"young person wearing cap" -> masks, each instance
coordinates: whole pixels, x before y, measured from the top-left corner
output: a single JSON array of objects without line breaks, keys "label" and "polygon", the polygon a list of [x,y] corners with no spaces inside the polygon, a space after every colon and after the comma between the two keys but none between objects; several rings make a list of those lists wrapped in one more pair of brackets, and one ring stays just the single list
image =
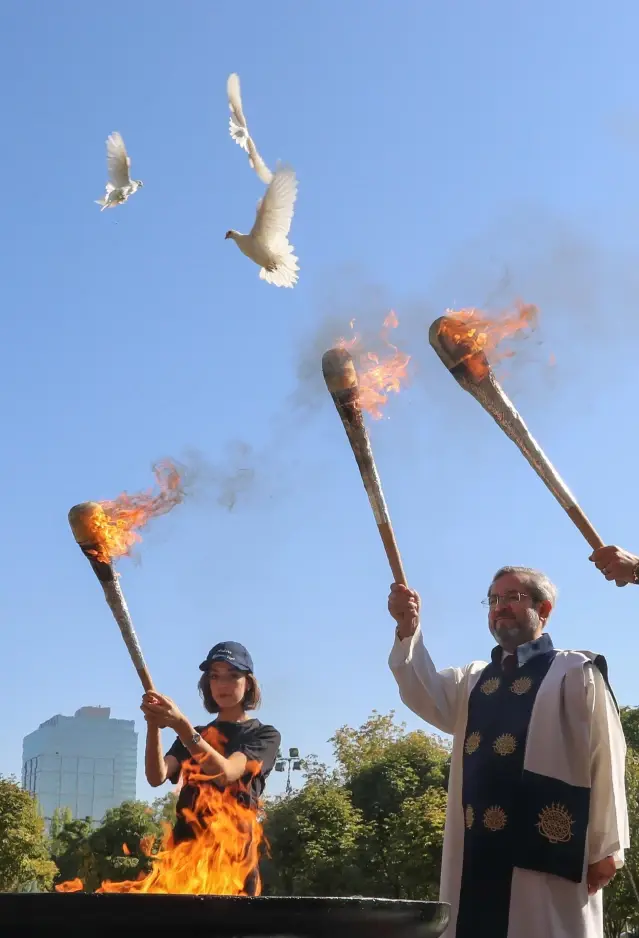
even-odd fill
[{"label": "young person wearing cap", "polygon": [[[143,694],[141,709],[147,722],[145,769],[148,782],[155,788],[169,779],[174,785],[178,782],[183,764],[197,759],[200,772],[211,776],[211,783],[223,788],[230,786],[238,800],[256,806],[275,763],[281,740],[280,734],[275,728],[249,716],[247,712],[257,709],[261,701],[261,691],[255,678],[252,659],[246,648],[237,642],[227,641],[215,645],[200,666],[202,673],[198,686],[206,711],[217,715],[210,724],[194,726],[171,699],[154,691]],[[177,842],[195,837],[184,815],[185,809],[193,810],[198,792],[197,785],[186,783],[179,792],[174,837]],[[166,754],[162,751],[161,730],[168,726],[177,733],[177,738]],[[210,744],[201,734],[210,727],[217,731],[219,749]],[[247,771],[249,761],[261,763],[258,773]],[[255,875],[245,884],[249,895],[258,880]]]}]

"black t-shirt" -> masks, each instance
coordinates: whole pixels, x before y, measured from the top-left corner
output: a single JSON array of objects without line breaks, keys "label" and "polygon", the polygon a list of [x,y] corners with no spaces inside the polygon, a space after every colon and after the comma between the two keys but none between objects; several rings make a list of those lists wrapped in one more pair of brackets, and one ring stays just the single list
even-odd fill
[{"label": "black t-shirt", "polygon": [[[235,752],[239,752],[245,755],[249,762],[259,762],[262,766],[257,774],[246,773],[238,783],[233,783],[231,789],[236,791],[239,799],[243,801],[247,798],[246,792],[251,803],[256,805],[264,789],[266,779],[274,767],[281,741],[281,735],[273,726],[262,724],[257,718],[239,722],[213,721],[205,727],[200,725],[194,728],[206,738],[205,730],[211,727],[218,731],[223,748],[223,755],[227,758]],[[193,758],[178,736],[166,754],[175,757],[181,766],[169,779],[174,785],[178,782],[182,764]],[[179,823],[184,807],[193,809],[197,793],[196,786],[185,784],[180,791],[176,807]],[[219,781],[211,776],[211,784],[219,785]]]}]

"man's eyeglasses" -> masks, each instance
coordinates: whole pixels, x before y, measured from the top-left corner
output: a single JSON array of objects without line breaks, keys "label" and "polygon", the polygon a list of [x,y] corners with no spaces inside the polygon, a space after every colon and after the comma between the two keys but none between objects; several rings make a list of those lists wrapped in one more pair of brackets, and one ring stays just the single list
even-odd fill
[{"label": "man's eyeglasses", "polygon": [[481,600],[482,605],[493,608],[501,603],[505,605],[519,602],[525,598],[531,598],[530,595],[522,592],[515,591],[511,591],[501,595],[493,594]]}]

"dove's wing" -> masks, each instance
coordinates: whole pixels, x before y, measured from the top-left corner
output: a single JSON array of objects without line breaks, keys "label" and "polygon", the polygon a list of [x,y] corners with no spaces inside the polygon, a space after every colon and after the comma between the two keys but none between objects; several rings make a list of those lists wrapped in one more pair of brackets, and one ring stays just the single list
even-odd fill
[{"label": "dove's wing", "polygon": [[255,171],[262,182],[268,185],[272,182],[274,177],[272,172],[266,165],[259,153],[250,135],[246,140],[249,157],[249,163]]},{"label": "dove's wing", "polygon": [[227,92],[229,107],[231,114],[229,121],[229,129],[231,137],[245,150],[247,149],[248,128],[242,107],[239,76],[235,73],[232,73],[227,80]]},{"label": "dove's wing", "polygon": [[271,248],[276,248],[286,241],[291,225],[297,193],[298,185],[294,170],[290,167],[284,166],[276,170],[274,177],[263,198],[258,204],[256,220],[250,234],[254,239]]},{"label": "dove's wing", "polygon": [[107,144],[107,166],[109,178],[114,188],[121,188],[130,185],[130,159],[127,154],[123,139],[119,133],[115,132],[108,137]]},{"label": "dove's wing", "polygon": [[247,123],[242,106],[239,75],[232,73],[227,80],[227,94],[231,116],[229,120],[229,127],[230,135],[240,147],[248,153],[250,166],[254,169],[261,181],[268,185],[273,181],[273,174],[266,165],[260,155],[249,133]]}]

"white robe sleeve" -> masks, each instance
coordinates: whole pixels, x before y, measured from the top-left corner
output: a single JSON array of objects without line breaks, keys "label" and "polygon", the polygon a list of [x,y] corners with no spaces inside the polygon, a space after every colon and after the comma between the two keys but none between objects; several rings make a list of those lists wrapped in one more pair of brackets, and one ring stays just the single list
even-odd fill
[{"label": "white robe sleeve", "polygon": [[629,848],[629,831],[625,790],[625,766],[626,744],[617,709],[600,672],[596,666],[585,666],[584,671],[588,712],[591,716],[591,798],[588,837],[588,865],[613,855],[618,869],[623,866],[625,849]]},{"label": "white robe sleeve", "polygon": [[438,672],[424,645],[421,628],[418,628],[412,637],[401,640],[397,636],[389,658],[389,665],[399,687],[400,696],[405,705],[424,720],[444,733],[454,734],[461,706],[466,703],[466,691],[465,670],[457,668],[449,668]]}]

